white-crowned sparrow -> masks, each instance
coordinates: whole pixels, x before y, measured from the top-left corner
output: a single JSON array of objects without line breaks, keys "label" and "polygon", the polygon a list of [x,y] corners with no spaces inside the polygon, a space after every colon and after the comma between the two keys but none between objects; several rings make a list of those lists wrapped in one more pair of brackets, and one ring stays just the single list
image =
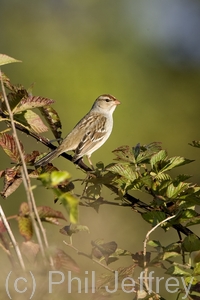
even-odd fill
[{"label": "white-crowned sparrow", "polygon": [[74,162],[85,156],[83,155],[87,156],[89,162],[92,167],[92,163],[90,159],[92,153],[103,145],[110,135],[113,127],[113,119],[112,115],[116,107],[120,103],[113,95],[105,94],[98,97],[94,103],[91,109],[77,124],[69,134],[65,137],[60,145],[54,150],[36,162],[34,166],[43,166],[50,162],[64,152],[72,150],[75,152],[73,159]]}]

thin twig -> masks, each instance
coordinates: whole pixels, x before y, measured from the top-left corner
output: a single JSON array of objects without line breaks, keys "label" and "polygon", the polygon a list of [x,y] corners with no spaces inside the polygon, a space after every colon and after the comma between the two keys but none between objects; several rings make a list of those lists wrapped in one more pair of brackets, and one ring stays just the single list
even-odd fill
[{"label": "thin twig", "polygon": [[147,250],[147,243],[149,239],[150,234],[159,227],[159,226],[173,218],[177,216],[175,215],[171,216],[170,216],[160,222],[156,225],[149,231],[147,232],[144,242],[143,256],[144,258],[144,283],[147,290],[148,292],[149,290],[148,277],[148,273],[147,260],[146,256]]},{"label": "thin twig", "polygon": [[[16,143],[17,148],[19,153],[22,165],[21,169],[21,173],[23,181],[27,196],[27,199],[29,207],[30,215],[35,232],[40,248],[43,257],[45,258],[45,253],[43,245],[38,226],[36,222],[36,220],[37,220],[44,239],[45,245],[48,249],[48,243],[47,239],[46,234],[39,216],[35,202],[28,173],[26,165],[17,134],[13,117],[13,114],[10,107],[5,90],[1,74],[1,70],[0,69],[1,85],[5,103],[7,108],[10,119],[11,127],[13,131],[13,137]],[[53,259],[50,257],[51,264],[53,265]]]},{"label": "thin twig", "polygon": [[0,214],[3,222],[7,230],[7,231],[12,243],[17,255],[21,268],[25,271],[25,265],[20,251],[19,247],[17,243],[10,227],[3,210],[1,206],[0,207]]},{"label": "thin twig", "polygon": [[82,255],[86,257],[102,267],[109,271],[113,273],[115,271],[111,269],[107,266],[99,261],[98,261],[91,257],[91,256],[79,251],[77,248],[70,243],[67,243],[67,242],[63,240],[63,243],[77,252],[78,255]]}]

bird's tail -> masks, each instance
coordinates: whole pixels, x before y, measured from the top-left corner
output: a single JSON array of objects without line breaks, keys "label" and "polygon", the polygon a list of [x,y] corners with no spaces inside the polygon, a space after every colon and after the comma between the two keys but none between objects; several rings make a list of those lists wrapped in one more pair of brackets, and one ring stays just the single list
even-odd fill
[{"label": "bird's tail", "polygon": [[46,155],[37,161],[36,161],[35,165],[36,167],[48,165],[47,164],[50,162],[55,158],[59,156],[59,154],[56,148],[55,150],[54,150],[50,152]]}]

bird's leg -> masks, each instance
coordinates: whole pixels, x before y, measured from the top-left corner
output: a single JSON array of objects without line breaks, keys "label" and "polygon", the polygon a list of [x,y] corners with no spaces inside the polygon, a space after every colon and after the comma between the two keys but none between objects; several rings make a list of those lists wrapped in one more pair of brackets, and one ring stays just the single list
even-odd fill
[{"label": "bird's leg", "polygon": [[87,158],[90,165],[93,171],[94,170],[95,170],[93,165],[91,159],[90,160],[91,155],[88,155]]}]

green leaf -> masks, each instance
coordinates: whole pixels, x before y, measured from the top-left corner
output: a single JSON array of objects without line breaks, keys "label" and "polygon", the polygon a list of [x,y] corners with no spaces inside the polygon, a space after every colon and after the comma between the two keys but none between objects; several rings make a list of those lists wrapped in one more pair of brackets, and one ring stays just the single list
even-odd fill
[{"label": "green leaf", "polygon": [[157,247],[162,247],[161,243],[159,241],[153,240],[149,240],[147,244],[152,247],[156,248]]},{"label": "green leaf", "polygon": [[190,160],[183,157],[177,156],[175,157],[170,158],[166,161],[166,165],[159,171],[165,172],[170,170],[176,167],[186,165],[184,164],[188,164],[194,161],[195,160]]},{"label": "green leaf", "polygon": [[55,102],[51,99],[41,97],[37,96],[28,96],[20,101],[17,106],[13,109],[13,114],[19,113],[23,111],[35,108],[40,107],[54,103]]},{"label": "green leaf", "polygon": [[[163,212],[156,211],[152,211],[152,212],[143,213],[142,216],[144,220],[152,224],[153,224],[153,226],[157,225],[159,223],[165,219],[166,219],[166,214]],[[161,225],[164,226],[164,225],[165,224]]]},{"label": "green leaf", "polygon": [[134,171],[133,170],[128,164],[113,164],[111,165],[105,169],[108,170],[115,174],[119,174],[119,175],[124,177],[125,178],[130,181],[133,181],[139,177],[138,173]]},{"label": "green leaf", "polygon": [[152,156],[150,160],[151,168],[154,170],[158,171],[158,168],[157,163],[163,160],[167,157],[167,153],[166,150],[160,150],[160,151]]},{"label": "green leaf", "polygon": [[66,171],[53,171],[50,173],[44,173],[40,175],[39,176],[38,178],[42,181],[43,185],[47,186],[48,187],[54,187],[58,186],[58,185],[63,183],[70,178],[71,178],[71,175]]},{"label": "green leaf", "polygon": [[170,244],[164,248],[164,251],[167,252],[172,252],[181,253],[181,248],[180,243],[172,243]]},{"label": "green leaf", "polygon": [[169,198],[173,198],[171,199],[178,197],[181,193],[182,192],[188,189],[189,185],[189,183],[180,182],[178,185],[179,186],[174,186],[174,184],[172,183],[167,187],[166,196]]},{"label": "green leaf", "polygon": [[13,58],[9,56],[4,54],[0,54],[0,66],[3,65],[17,62],[21,62],[22,61]]},{"label": "green leaf", "polygon": [[157,142],[153,142],[147,145],[144,145],[140,147],[140,152],[137,157],[136,162],[138,164],[145,163],[149,163],[149,161],[153,154],[154,154],[161,150],[161,146],[159,145],[162,143]]},{"label": "green leaf", "polygon": [[20,216],[17,218],[19,230],[20,234],[24,237],[26,241],[28,241],[32,238],[33,232],[32,223],[30,217],[26,217]]},{"label": "green leaf", "polygon": [[200,262],[197,262],[195,265],[194,272],[195,276],[200,275]]},{"label": "green leaf", "polygon": [[35,133],[40,133],[44,132],[48,130],[48,128],[37,114],[30,110],[28,110],[14,115],[15,122],[27,129],[27,130],[37,132]]},{"label": "green leaf", "polygon": [[73,223],[77,223],[78,219],[78,208],[79,200],[74,196],[69,193],[65,193],[61,195],[60,195],[59,199],[63,205],[66,209],[68,213],[70,218],[70,222]]},{"label": "green leaf", "polygon": [[169,251],[171,252],[164,252],[163,256],[163,260],[168,260],[166,259],[173,258],[181,255],[180,254],[180,253]]},{"label": "green leaf", "polygon": [[186,272],[177,266],[171,266],[170,269],[169,267],[165,273],[170,275],[179,276],[188,276],[192,275],[188,272]]},{"label": "green leaf", "polygon": [[132,163],[135,163],[135,158],[133,154],[132,150],[129,146],[125,145],[127,146],[122,146],[112,151],[117,157],[116,160]]},{"label": "green leaf", "polygon": [[191,254],[191,252],[200,250],[200,241],[196,235],[194,234],[192,234],[188,236],[183,240],[182,246],[184,250],[185,251],[190,252]]},{"label": "green leaf", "polygon": [[186,227],[194,225],[200,224],[200,216],[198,213],[196,217],[192,217],[190,221],[186,223]]},{"label": "green leaf", "polygon": [[199,216],[197,212],[193,209],[184,209],[183,211],[182,209],[178,215],[178,217],[173,219],[172,222],[175,221],[176,224],[177,222],[180,223],[187,221],[191,219],[192,222],[194,220],[192,219],[198,216]]}]

